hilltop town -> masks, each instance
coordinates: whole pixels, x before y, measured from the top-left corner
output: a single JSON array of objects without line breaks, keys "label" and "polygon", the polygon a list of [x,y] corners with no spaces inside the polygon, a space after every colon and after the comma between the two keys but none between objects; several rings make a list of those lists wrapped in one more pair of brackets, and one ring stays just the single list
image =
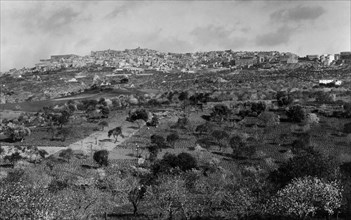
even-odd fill
[{"label": "hilltop town", "polygon": [[[289,52],[283,53],[275,51],[263,52],[236,52],[231,50],[189,53],[166,53],[148,49],[137,48],[120,51],[112,50],[92,51],[90,55],[80,56],[71,54],[65,55],[54,55],[49,59],[43,59],[32,68],[12,69],[2,74],[2,89],[0,93],[0,103],[14,103],[28,100],[37,101],[67,96],[80,93],[93,86],[114,87],[120,88],[120,81],[128,79],[130,87],[141,86],[145,89],[156,89],[163,88],[167,90],[169,80],[175,82],[179,74],[185,74],[179,82],[188,77],[191,84],[191,78],[197,78],[202,82],[201,74],[209,73],[206,79],[213,77],[212,81],[218,80],[217,72],[237,73],[241,71],[262,72],[268,72],[280,70],[312,70],[317,71],[325,69],[337,69],[351,64],[351,52],[343,52],[339,54],[311,55],[301,57]],[[210,85],[205,81],[197,89],[222,89]],[[183,88],[175,86],[174,90]],[[154,74],[162,74],[153,77]]]},{"label": "hilltop town", "polygon": [[127,49],[123,51],[112,50],[92,51],[90,55],[80,56],[72,54],[62,55],[52,55],[50,59],[42,59],[33,68],[12,69],[7,72],[3,73],[18,76],[29,72],[33,73],[58,70],[65,68],[97,68],[98,70],[104,67],[110,67],[115,68],[115,71],[128,70],[135,72],[141,72],[145,70],[153,70],[166,72],[177,71],[193,73],[203,70],[215,68],[246,69],[272,69],[281,67],[287,64],[318,64],[322,66],[329,66],[347,64],[351,64],[351,52],[341,52],[340,54],[306,55],[304,58],[289,52],[281,53],[277,51],[243,52],[236,52],[231,50],[188,53],[166,53],[148,49],[138,48],[134,49]]}]

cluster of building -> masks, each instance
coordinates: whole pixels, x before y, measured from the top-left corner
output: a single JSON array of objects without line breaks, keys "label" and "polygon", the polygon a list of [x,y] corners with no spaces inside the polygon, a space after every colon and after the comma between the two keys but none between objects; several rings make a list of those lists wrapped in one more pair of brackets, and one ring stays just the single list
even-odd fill
[{"label": "cluster of building", "polygon": [[338,54],[309,55],[302,57],[292,53],[281,53],[277,51],[243,52],[236,52],[231,50],[188,53],[166,53],[148,49],[141,49],[140,47],[135,49],[127,49],[123,51],[112,50],[96,51],[92,51],[90,55],[84,56],[80,56],[72,54],[64,55],[54,55],[49,59],[43,59],[32,68],[24,68],[19,70],[13,69],[8,73],[19,76],[26,72],[43,72],[52,70],[56,70],[64,68],[78,68],[93,67],[97,68],[110,67],[114,68],[116,72],[126,70],[135,73],[140,73],[147,69],[168,72],[174,70],[184,72],[193,73],[199,70],[208,69],[229,68],[233,69],[252,68],[264,68],[268,69],[278,67],[287,64],[313,62],[323,66],[347,64],[351,64],[351,52],[342,52]]}]

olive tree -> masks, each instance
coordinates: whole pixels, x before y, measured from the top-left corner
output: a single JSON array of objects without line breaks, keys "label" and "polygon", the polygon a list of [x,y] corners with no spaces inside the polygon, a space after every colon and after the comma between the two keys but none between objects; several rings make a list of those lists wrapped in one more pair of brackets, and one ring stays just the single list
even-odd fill
[{"label": "olive tree", "polygon": [[341,206],[342,196],[342,190],[337,182],[328,182],[315,177],[306,176],[301,178],[295,179],[289,184],[282,189],[278,191],[276,195],[269,201],[268,210],[269,213],[276,216],[287,217],[293,217],[301,219],[305,219],[310,216],[313,216],[318,211],[324,212],[328,215],[332,215],[336,209]]}]

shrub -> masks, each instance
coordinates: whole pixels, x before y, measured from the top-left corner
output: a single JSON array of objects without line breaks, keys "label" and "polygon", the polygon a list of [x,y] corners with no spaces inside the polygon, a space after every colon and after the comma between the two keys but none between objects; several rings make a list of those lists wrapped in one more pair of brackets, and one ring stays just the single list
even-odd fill
[{"label": "shrub", "polygon": [[101,150],[96,152],[95,152],[93,156],[93,159],[101,166],[108,166],[108,158],[109,152],[106,150]]},{"label": "shrub", "polygon": [[152,166],[152,169],[154,174],[167,173],[171,173],[172,169],[174,169],[178,168],[179,170],[184,172],[192,169],[196,169],[197,167],[197,163],[196,159],[190,154],[184,152],[177,155],[172,154],[170,153],[166,153],[161,160],[156,163]]},{"label": "shrub", "polygon": [[103,121],[99,122],[98,126],[99,125],[101,130],[104,130],[104,128],[109,126],[108,122],[104,121]]},{"label": "shrub", "polygon": [[142,120],[146,122],[147,121],[149,116],[146,110],[144,109],[135,109],[130,111],[128,116],[127,121],[132,122],[136,121],[137,120]]},{"label": "shrub", "polygon": [[306,113],[302,106],[298,105],[296,105],[289,107],[289,108],[286,112],[287,117],[293,122],[299,122],[297,123],[304,121],[306,118]]},{"label": "shrub", "polygon": [[67,148],[69,149],[63,150],[63,151],[59,153],[59,156],[65,159],[69,162],[72,157],[74,156],[73,151],[71,148]]}]

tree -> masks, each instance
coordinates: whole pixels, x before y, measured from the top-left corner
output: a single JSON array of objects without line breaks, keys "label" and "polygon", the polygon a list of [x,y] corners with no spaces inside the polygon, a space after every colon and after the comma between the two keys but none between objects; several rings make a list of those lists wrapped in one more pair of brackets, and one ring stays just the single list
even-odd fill
[{"label": "tree", "polygon": [[[126,121],[133,122],[137,121],[138,120],[142,120],[146,122],[148,121],[149,117],[148,112],[144,109],[134,109],[130,111],[129,110],[128,116],[126,120]],[[140,129],[140,125],[138,122],[139,127]]]},{"label": "tree", "polygon": [[100,123],[98,124],[103,132],[104,128],[109,126],[108,122],[104,121],[100,121],[102,122],[98,122]]},{"label": "tree", "polygon": [[279,125],[280,121],[280,119],[279,115],[276,114],[272,112],[261,112],[263,113],[259,114],[258,118],[263,122],[266,127],[273,127]]},{"label": "tree", "polygon": [[283,91],[278,91],[276,95],[276,96],[278,103],[279,106],[285,106],[289,105],[293,102],[293,98],[290,95]]},{"label": "tree", "polygon": [[318,114],[312,113],[308,113],[306,117],[306,123],[308,124],[312,124],[310,125],[315,124],[319,124],[320,119],[319,118],[317,115]]},{"label": "tree", "polygon": [[213,107],[211,114],[211,119],[215,121],[219,121],[222,122],[222,121],[227,119],[231,113],[230,109],[225,105],[221,104],[218,104]]},{"label": "tree", "polygon": [[189,117],[181,117],[180,119],[179,117],[177,123],[172,127],[177,128],[189,130],[193,129],[191,127],[191,123],[189,119],[187,118]]},{"label": "tree", "polygon": [[54,135],[59,136],[61,136],[61,140],[63,143],[70,134],[71,136],[72,130],[72,129],[65,127],[60,128],[58,129],[56,134]]},{"label": "tree", "polygon": [[103,97],[99,99],[98,104],[100,105],[107,106],[107,101],[106,103],[105,97],[104,99]]},{"label": "tree", "polygon": [[98,150],[100,151],[96,151],[93,156],[94,161],[95,161],[101,166],[108,166],[108,158],[109,152],[106,150]]},{"label": "tree", "polygon": [[197,162],[195,158],[190,154],[185,152],[183,152],[177,155],[179,166],[180,169],[185,172],[185,171],[190,170],[196,168],[197,168]]},{"label": "tree", "polygon": [[11,140],[15,142],[16,141],[20,141],[22,142],[26,136],[30,136],[31,134],[31,132],[29,128],[22,126],[5,126],[4,130],[4,134],[8,136]]},{"label": "tree", "polygon": [[300,105],[296,105],[289,107],[289,108],[286,112],[287,117],[293,122],[303,122],[306,118],[306,113],[302,106]]},{"label": "tree", "polygon": [[158,154],[161,150],[158,145],[154,144],[147,146],[147,148],[149,152],[149,159],[152,163],[153,162],[157,159]]},{"label": "tree", "polygon": [[301,178],[295,179],[289,184],[282,189],[278,191],[276,195],[269,201],[268,210],[269,213],[276,216],[289,217],[293,217],[301,219],[305,219],[309,216],[313,216],[316,212],[321,211],[327,213],[328,216],[333,214],[335,209],[339,208],[341,205],[342,197],[341,188],[337,182],[332,182],[324,181],[316,177],[305,176]]},{"label": "tree", "polygon": [[103,118],[108,118],[109,114],[110,114],[110,110],[108,106],[101,106],[100,108],[102,115]]},{"label": "tree", "polygon": [[151,136],[150,139],[151,139],[151,143],[157,145],[159,149],[165,148],[166,145],[164,137],[163,137],[159,135],[155,134]]},{"label": "tree", "polygon": [[256,147],[253,145],[249,145],[246,140],[247,140],[247,136],[246,138],[245,135],[241,134],[237,134],[230,138],[229,145],[231,147],[233,151],[232,153],[234,157],[247,157],[249,158],[254,155],[256,151]]},{"label": "tree", "polygon": [[172,219],[176,216],[180,215],[181,209],[180,203],[183,201],[185,196],[186,198],[187,192],[184,180],[179,176],[162,176],[159,180],[159,184],[154,186],[148,187],[146,194],[146,199],[151,205],[152,209],[149,211],[153,214],[157,215],[163,219]]},{"label": "tree", "polygon": [[280,166],[277,170],[273,171],[269,174],[269,178],[271,181],[279,186],[283,186],[290,182],[292,179],[307,176],[314,176],[320,178],[335,179],[337,174],[337,167],[336,162],[331,158],[326,157],[319,152],[311,148],[307,148],[299,153],[301,154],[296,155],[288,161],[280,165]]},{"label": "tree", "polygon": [[267,107],[265,103],[263,102],[252,102],[251,105],[251,110],[254,114],[255,112],[255,115],[258,115],[265,111]]},{"label": "tree", "polygon": [[159,123],[159,118],[155,115],[154,114],[150,122],[147,122],[146,125],[149,126],[157,127]]},{"label": "tree", "polygon": [[224,147],[227,145],[224,142],[229,138],[229,134],[226,132],[222,130],[216,130],[212,132],[211,135],[217,142],[218,146],[219,146],[219,150],[222,151],[222,147]]},{"label": "tree", "polygon": [[348,123],[344,124],[343,132],[348,134],[351,133],[351,123]]},{"label": "tree", "polygon": [[173,148],[175,147],[176,140],[177,141],[179,140],[179,136],[178,133],[172,133],[168,135],[166,139],[167,143]]},{"label": "tree", "polygon": [[184,101],[184,100],[188,99],[189,94],[188,91],[183,91],[179,94],[178,98],[180,101]]},{"label": "tree", "polygon": [[214,127],[214,125],[213,124],[209,122],[204,122],[206,123],[197,126],[195,130],[195,131],[200,133],[200,135],[203,135],[204,133],[208,133],[212,131]]}]

